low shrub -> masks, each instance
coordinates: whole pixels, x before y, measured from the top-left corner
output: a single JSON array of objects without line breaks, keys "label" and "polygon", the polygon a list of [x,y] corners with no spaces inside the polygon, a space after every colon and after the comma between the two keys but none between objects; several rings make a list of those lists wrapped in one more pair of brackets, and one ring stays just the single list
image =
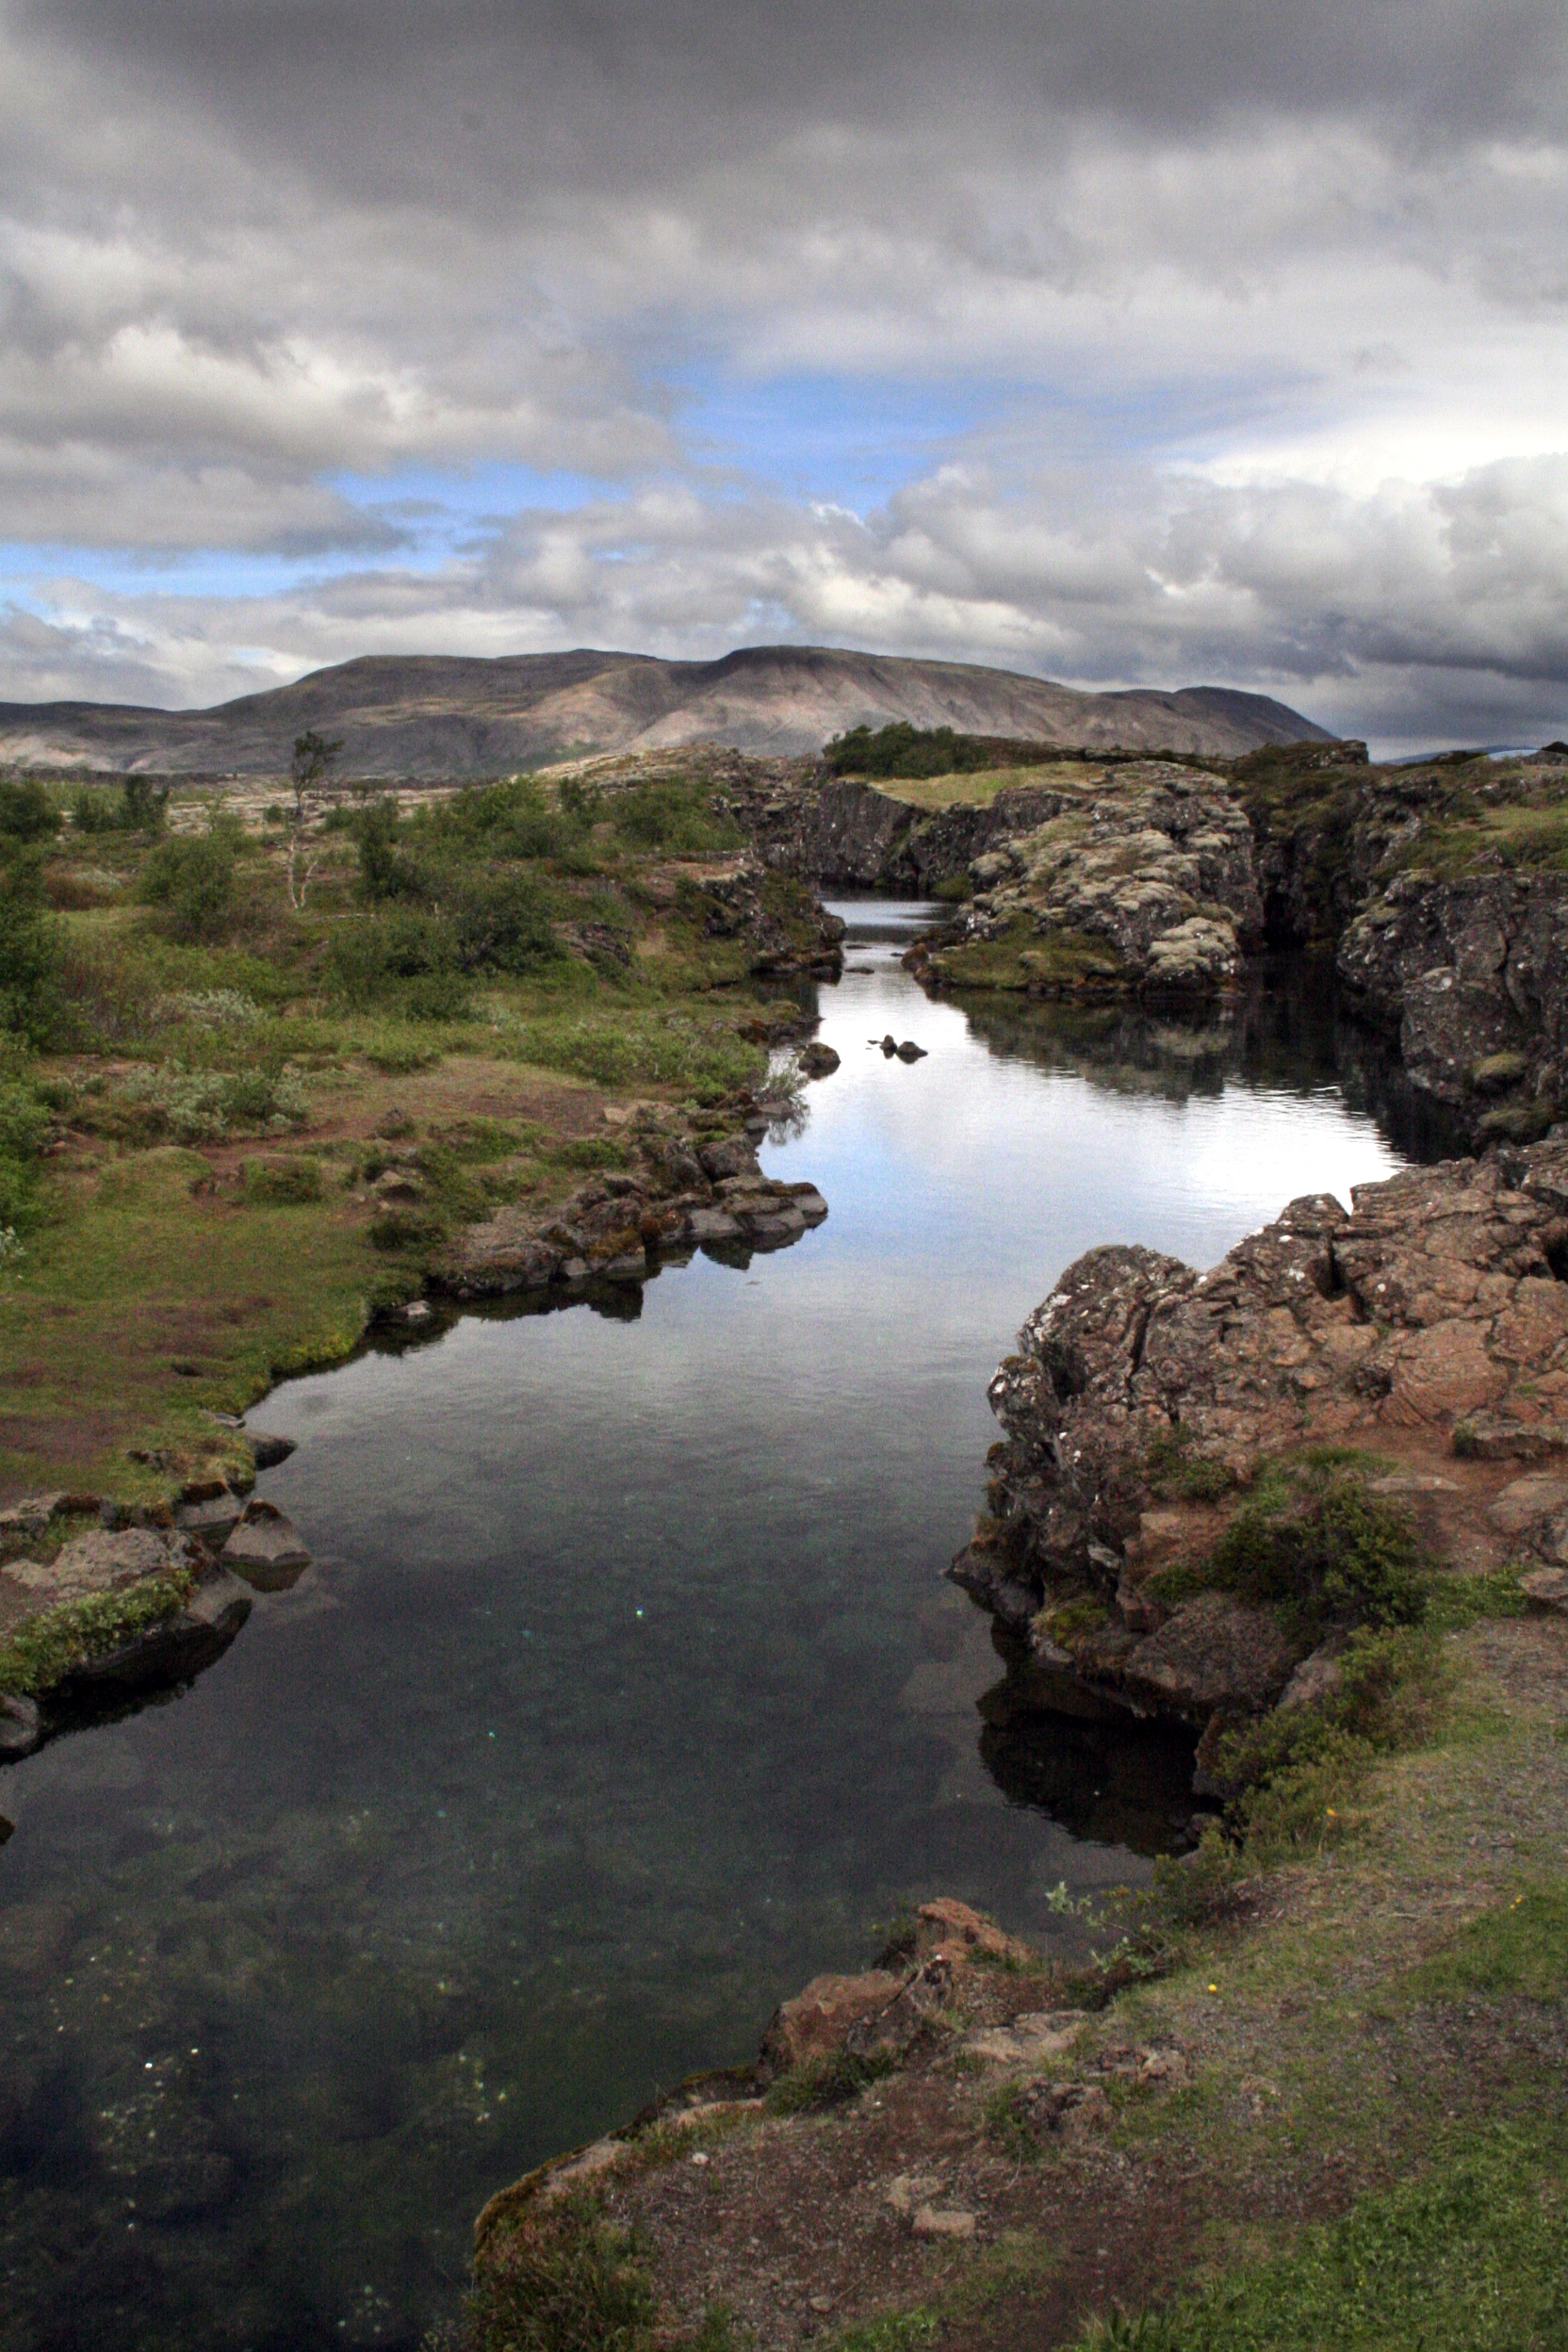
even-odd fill
[{"label": "low shrub", "polygon": [[291,1159],[272,1162],[246,1162],[244,1168],[244,1189],[247,1201],[257,1205],[295,1205],[318,1201],[324,1196],[320,1164],[311,1159]]},{"label": "low shrub", "polygon": [[831,773],[878,778],[922,778],[977,771],[993,763],[994,747],[979,738],[958,735],[950,727],[922,729],[907,722],[893,722],[874,731],[863,724],[827,742],[823,756]]},{"label": "low shrub", "polygon": [[11,1236],[1,1262],[18,1254],[18,1237],[32,1222],[37,1210],[39,1156],[49,1131],[50,1113],[36,1090],[23,1080],[0,1078],[0,1232]]},{"label": "low shrub", "polygon": [[59,1012],[59,968],[63,928],[46,906],[40,860],[23,848],[0,861],[0,1030],[37,1049],[47,1042]]},{"label": "low shrub", "polygon": [[608,1088],[640,1084],[668,1084],[691,1091],[700,1101],[717,1102],[735,1090],[754,1085],[765,1066],[765,1055],[727,1023],[700,1021],[683,1014],[621,1011],[596,1018],[553,1014],[508,1020],[500,1027],[507,1047],[517,1058],[547,1068],[562,1070]]},{"label": "low shrub", "polygon": [[1178,1421],[1168,1432],[1161,1431],[1150,1442],[1146,1450],[1146,1472],[1156,1494],[1200,1502],[1215,1502],[1234,1489],[1235,1479],[1226,1465],[1192,1452],[1190,1433]]},{"label": "low shrub", "polygon": [[1452,1575],[1436,1577],[1429,1589],[1426,1624],[1433,1632],[1461,1631],[1482,1619],[1527,1615],[1529,1604],[1520,1587],[1516,1566],[1467,1575]]},{"label": "low shrub", "polygon": [[1017,2081],[1004,2085],[987,2097],[982,2107],[982,2121],[987,2139],[998,2152],[1017,2163],[1037,2162],[1041,2152],[1042,2141],[1037,2085]]},{"label": "low shrub", "polygon": [[[1420,1624],[1428,1610],[1430,1566],[1407,1512],[1370,1492],[1361,1470],[1335,1454],[1266,1464],[1204,1563],[1180,1562],[1150,1579],[1155,1595],[1171,1606],[1207,1587],[1232,1592],[1253,1605],[1274,1604],[1298,1636],[1315,1642],[1332,1626],[1385,1628]],[[1161,1458],[1164,1475],[1177,1482],[1189,1465],[1177,1449]]]},{"label": "low shrub", "polygon": [[0,780],[0,834],[17,841],[32,842],[53,838],[59,826],[59,815],[44,786],[36,779]]},{"label": "low shrub", "polygon": [[151,1142],[169,1135],[184,1143],[215,1139],[235,1130],[280,1132],[308,1118],[308,1102],[296,1073],[286,1066],[229,1072],[190,1070],[173,1062],[128,1077],[93,1120],[102,1130],[136,1142]]},{"label": "low shrub", "polygon": [[710,855],[740,847],[744,838],[732,814],[702,779],[667,778],[633,786],[605,797],[603,814],[618,836],[636,850],[661,850],[675,855]]},{"label": "low shrub", "polygon": [[115,832],[155,832],[163,826],[170,794],[169,785],[154,786],[148,778],[139,776],[126,778],[117,795],[106,789],[83,785],[73,800],[71,813],[75,830],[85,835],[101,835]]},{"label": "low shrub", "polygon": [[1333,1841],[1346,1831],[1344,1809],[1355,1797],[1378,1758],[1413,1744],[1429,1731],[1453,1674],[1432,1634],[1425,1629],[1361,1629],[1351,1634],[1339,1663],[1339,1686],[1311,1707],[1275,1710],[1231,1731],[1219,1743],[1213,1769],[1218,1784],[1238,1790],[1230,1806],[1230,1821],[1250,1860],[1261,1864]]},{"label": "low shrub", "polygon": [[159,843],[147,859],[138,883],[139,894],[143,903],[159,910],[172,937],[188,940],[216,939],[228,931],[237,897],[237,868],[243,839],[241,828],[233,819],[218,817],[204,834],[170,838]]}]

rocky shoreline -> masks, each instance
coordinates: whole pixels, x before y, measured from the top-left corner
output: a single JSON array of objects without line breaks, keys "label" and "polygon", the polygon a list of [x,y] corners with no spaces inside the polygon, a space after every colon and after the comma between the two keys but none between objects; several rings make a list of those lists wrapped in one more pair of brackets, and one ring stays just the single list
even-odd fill
[{"label": "rocky shoreline", "polygon": [[[1323,1693],[1364,1609],[1354,1592],[1269,1590],[1267,1544],[1310,1521],[1315,1498],[1281,1488],[1290,1465],[1314,1463],[1393,1541],[1401,1527],[1436,1566],[1479,1574],[1523,1559],[1523,1591],[1543,1609],[1568,1607],[1568,1478],[1546,1467],[1568,1452],[1568,1144],[1549,1144],[1420,1168],[1354,1189],[1349,1211],[1330,1196],[1304,1197],[1204,1273],[1144,1248],[1101,1248],[1077,1260],[1029,1319],[988,1391],[1004,1436],[989,1456],[988,1512],[949,1572],[1007,1632],[1020,1691],[1038,1707],[1102,1721],[1168,1719],[1200,1735],[1200,1767],[1234,1720]],[[1389,1621],[1386,1595],[1370,1621]]]},{"label": "rocky shoreline", "polygon": [[[251,1494],[257,1472],[286,1457],[291,1443],[215,1419],[209,1457],[161,1503],[127,1507],[111,1496],[62,1491],[25,1497],[0,1513],[0,1667],[10,1662],[9,1688],[0,1686],[0,1764],[20,1759],[60,1732],[109,1718],[147,1695],[188,1682],[224,1654],[250,1617],[253,1592],[286,1590],[310,1563],[310,1553],[286,1515]],[[462,1301],[531,1295],[540,1305],[593,1304],[621,1314],[662,1267],[688,1263],[698,1250],[743,1266],[754,1252],[788,1247],[827,1217],[827,1202],[810,1183],[775,1183],[762,1174],[756,1142],[792,1105],[758,1097],[742,1130],[715,1118],[709,1132],[673,1132],[663,1106],[645,1105],[627,1129],[637,1171],[594,1175],[555,1208],[500,1207],[488,1221],[463,1228],[428,1273],[419,1296],[383,1314],[413,1333],[433,1321],[432,1297]],[[388,1215],[416,1204],[417,1195],[394,1166],[384,1201]]]}]

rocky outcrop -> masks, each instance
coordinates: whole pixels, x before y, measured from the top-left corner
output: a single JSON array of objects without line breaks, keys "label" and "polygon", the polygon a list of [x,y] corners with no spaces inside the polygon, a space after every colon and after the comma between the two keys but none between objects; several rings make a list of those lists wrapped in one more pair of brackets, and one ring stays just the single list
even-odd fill
[{"label": "rocky outcrop", "polygon": [[608,1174],[590,1181],[559,1208],[542,1211],[521,1206],[501,1207],[488,1221],[464,1229],[433,1270],[433,1286],[458,1298],[554,1290],[566,1298],[593,1284],[641,1285],[667,1260],[701,1250],[768,1250],[789,1245],[827,1217],[827,1206],[817,1187],[806,1183],[780,1183],[764,1176],[749,1135],[742,1134],[701,1141],[662,1136],[655,1130],[643,1136],[640,1172]]},{"label": "rocky outcrop", "polygon": [[[71,1538],[49,1559],[11,1558],[0,1572],[0,1679],[12,1660],[27,1687],[1,1694],[0,1759],[26,1754],[57,1727],[114,1709],[130,1692],[185,1681],[216,1660],[231,1643],[251,1611],[251,1593],[194,1536],[171,1526],[92,1527]],[[31,1508],[24,1502],[15,1512],[24,1518]]]},{"label": "rocky outcrop", "polygon": [[1349,1211],[1330,1196],[1304,1197],[1205,1273],[1144,1248],[1101,1248],[1077,1260],[1026,1324],[988,1391],[1005,1437],[991,1456],[990,1512],[950,1571],[1018,1640],[1038,1703],[1075,1711],[1165,1716],[1201,1730],[1215,1714],[1250,1713],[1277,1699],[1325,1629],[1212,1574],[1230,1520],[1257,1493],[1260,1471],[1317,1446],[1362,1447],[1402,1465],[1370,1479],[1367,1494],[1395,1510],[1446,1521],[1434,1544],[1482,1561],[1520,1556],[1558,1566],[1568,1550],[1568,1482],[1521,1469],[1568,1453],[1568,1144],[1548,1144],[1418,1169],[1355,1190]]},{"label": "rocky outcrop", "polygon": [[[988,804],[960,802],[934,810],[900,796],[896,781],[884,787],[858,779],[835,777],[814,764],[802,764],[730,791],[730,802],[766,864],[841,888],[895,890],[923,896],[964,882],[973,859],[1004,839],[1044,822],[1059,803],[1059,793],[1029,784],[1006,787]],[[1103,769],[1086,769],[1086,775],[1103,775]]]},{"label": "rocky outcrop", "polygon": [[[675,2091],[654,2100],[624,2130],[547,2162],[491,2198],[475,2222],[476,2256],[482,2266],[503,2226],[591,2182],[603,2186],[616,2174],[639,2174],[644,2134],[658,2128],[703,2126],[762,2109],[764,2090],[793,2079],[810,2105],[813,2080],[822,2081],[821,2104],[906,2063],[924,2045],[939,2052],[951,2046],[959,2020],[974,2066],[1003,2068],[1035,2064],[1069,2050],[1086,2018],[1083,2010],[1022,2013],[1007,1994],[1021,1984],[1038,1989],[1052,1982],[1037,1952],[964,1903],[944,1897],[920,1906],[907,1935],[864,1972],[819,1975],[776,2010],[764,2033],[756,2065],[688,2077]],[[836,2092],[828,2072],[837,2063],[844,2068]],[[1076,2088],[1058,2102],[1064,2110],[1084,2095]]]},{"label": "rocky outcrop", "polygon": [[223,1544],[220,1556],[222,1566],[257,1591],[271,1592],[289,1589],[311,1563],[311,1557],[292,1522],[279,1509],[265,1500],[253,1499],[247,1504]]},{"label": "rocky outcrop", "polygon": [[1500,1135],[1522,1140],[1545,1132],[1568,1099],[1568,877],[1558,874],[1496,873],[1449,881],[1414,870],[1398,875],[1346,927],[1336,963],[1342,989],[1362,1017],[1397,1035],[1400,1058],[1410,1083],[1465,1117],[1476,1135]]},{"label": "rocky outcrop", "polygon": [[921,976],[939,985],[1013,988],[1038,995],[1183,997],[1208,994],[1236,978],[1245,951],[1262,943],[1263,917],[1246,814],[1221,779],[1168,762],[1139,761],[1056,791],[1030,788],[1036,807],[1028,828],[1010,832],[972,862],[976,890],[949,940],[927,942],[912,961]]}]

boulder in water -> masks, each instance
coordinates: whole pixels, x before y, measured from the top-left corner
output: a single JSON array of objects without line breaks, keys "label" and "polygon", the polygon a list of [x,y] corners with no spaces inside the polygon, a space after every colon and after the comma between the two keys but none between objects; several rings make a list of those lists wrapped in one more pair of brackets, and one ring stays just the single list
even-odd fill
[{"label": "boulder in water", "polygon": [[312,1558],[290,1520],[276,1507],[264,1501],[252,1501],[225,1544],[220,1557],[224,1565],[258,1591],[269,1592],[286,1589],[295,1583]]}]

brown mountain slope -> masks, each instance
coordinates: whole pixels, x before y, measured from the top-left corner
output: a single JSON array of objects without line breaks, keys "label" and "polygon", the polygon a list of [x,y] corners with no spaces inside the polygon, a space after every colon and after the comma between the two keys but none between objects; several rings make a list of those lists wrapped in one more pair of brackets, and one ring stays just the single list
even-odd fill
[{"label": "brown mountain slope", "polygon": [[496,774],[582,753],[717,741],[752,753],[808,752],[849,727],[896,720],[1089,747],[1164,748],[1229,757],[1268,743],[1329,739],[1322,729],[1273,699],[1219,687],[1092,694],[1004,670],[812,647],[746,647],[712,662],[671,662],[642,655],[585,650],[487,660],[441,657],[367,657],[314,673],[295,683],[202,710],[170,711],[85,702],[0,705],[0,763],[215,775],[272,775],[286,769],[293,738],[308,727],[343,738],[345,774],[421,777]]}]

